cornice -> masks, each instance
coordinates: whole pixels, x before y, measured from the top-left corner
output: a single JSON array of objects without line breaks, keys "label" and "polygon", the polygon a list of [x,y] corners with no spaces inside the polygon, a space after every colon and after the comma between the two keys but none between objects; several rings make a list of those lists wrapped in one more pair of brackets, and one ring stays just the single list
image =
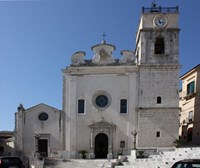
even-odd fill
[{"label": "cornice", "polygon": [[135,65],[136,66],[101,66],[85,67],[86,66],[82,67],[69,67],[67,68],[62,70],[64,74],[65,73],[72,75],[88,75],[105,74],[112,74],[123,75],[123,74],[125,75],[129,73],[137,73],[139,68],[139,67]]},{"label": "cornice", "polygon": [[179,64],[142,64],[138,66],[141,68],[139,69],[149,69],[147,70],[152,69],[170,69],[168,68],[173,69],[180,69],[181,67],[181,65]]},{"label": "cornice", "polygon": [[167,109],[165,110],[170,109],[180,110],[180,108],[178,107],[138,107],[137,106],[136,111],[145,111],[149,110],[162,109]]}]

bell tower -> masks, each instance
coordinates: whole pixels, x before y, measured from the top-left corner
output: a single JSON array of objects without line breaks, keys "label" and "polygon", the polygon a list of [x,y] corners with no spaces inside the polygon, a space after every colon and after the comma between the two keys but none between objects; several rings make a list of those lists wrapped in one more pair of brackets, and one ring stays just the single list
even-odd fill
[{"label": "bell tower", "polygon": [[142,12],[136,37],[136,47],[135,51],[136,59],[136,63],[139,67],[138,94],[138,106],[137,110],[138,120],[137,148],[145,148],[149,147],[153,148],[173,146],[173,141],[178,137],[178,133],[179,97],[178,93],[179,87],[179,71],[180,67],[179,62],[179,38],[178,15],[179,17],[178,7],[163,7],[157,6],[154,2],[150,8],[142,8]]},{"label": "bell tower", "polygon": [[167,7],[159,7],[154,3],[153,2],[151,8],[142,8],[142,14],[140,20],[136,38],[136,47],[135,51],[137,60],[136,60],[138,65],[145,64],[160,64],[173,63],[177,64],[178,62],[179,48],[179,38],[178,17],[179,13],[178,12],[178,7],[169,8]]}]

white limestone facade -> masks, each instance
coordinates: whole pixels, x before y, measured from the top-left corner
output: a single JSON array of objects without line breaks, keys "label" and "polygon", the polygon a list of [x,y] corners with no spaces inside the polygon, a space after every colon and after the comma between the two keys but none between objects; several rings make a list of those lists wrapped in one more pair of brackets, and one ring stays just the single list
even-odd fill
[{"label": "white limestone facade", "polygon": [[[136,45],[135,52],[126,50],[122,50],[122,59],[116,59],[113,53],[116,47],[110,44],[107,44],[105,40],[91,48],[95,55],[89,60],[84,59],[86,53],[82,51],[77,52],[72,55],[72,64],[63,70],[63,111],[66,117],[63,123],[65,132],[64,141],[65,150],[69,152],[70,157],[77,157],[79,152],[83,150],[88,152],[89,157],[100,158],[113,157],[120,153],[129,154],[132,148],[143,149],[156,149],[162,147],[172,147],[176,138],[178,138],[179,120],[179,71],[180,67],[179,62],[179,37],[178,16],[178,8],[150,8],[143,8],[138,31],[136,38]],[[127,109],[124,111],[120,110]]]},{"label": "white limestone facade", "polygon": [[[124,141],[126,145],[125,149],[126,151],[132,147],[132,140],[131,131],[136,129],[135,121],[136,117],[135,111],[136,105],[137,85],[136,81],[138,68],[135,66],[98,66],[94,67],[73,67],[63,70],[64,74],[64,88],[69,88],[64,94],[64,110],[66,113],[66,122],[65,128],[68,135],[65,141],[66,143],[66,149],[74,151],[86,150],[95,153],[95,137],[99,134],[105,134],[108,138],[108,152],[111,153],[113,151],[121,153],[120,145],[120,141]],[[103,108],[96,106],[96,100],[99,95],[105,95],[108,99],[108,106]],[[126,113],[120,113],[120,100],[124,99],[128,101],[127,108],[128,108]],[[84,113],[78,113],[78,100],[83,99],[85,104],[85,109]],[[73,73],[73,76],[70,74]]]},{"label": "white limestone facade", "polygon": [[18,151],[30,156],[32,152],[38,151],[46,156],[51,156],[57,152],[63,158],[80,158],[82,154],[86,153],[88,158],[95,158],[97,159],[117,157],[118,154],[130,154],[132,149],[155,149],[174,146],[173,142],[178,138],[179,120],[179,71],[180,67],[179,62],[179,43],[178,8],[158,8],[153,6],[150,8],[143,8],[136,37],[136,42],[135,51],[123,50],[120,59],[115,57],[115,53],[116,46],[106,43],[104,38],[101,43],[91,47],[93,54],[89,59],[85,59],[86,52],[82,51],[75,52],[71,58],[71,64],[62,70],[63,76],[63,86],[62,90],[63,94],[62,111],[43,104],[38,105],[26,110],[21,105],[16,114],[16,144]]}]

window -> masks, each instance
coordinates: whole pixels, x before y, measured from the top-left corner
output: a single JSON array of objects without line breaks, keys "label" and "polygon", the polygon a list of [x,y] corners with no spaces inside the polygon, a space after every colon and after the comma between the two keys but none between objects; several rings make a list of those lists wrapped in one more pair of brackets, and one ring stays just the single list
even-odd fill
[{"label": "window", "polygon": [[39,114],[38,119],[41,121],[46,121],[48,118],[49,117],[47,113],[45,112],[43,112]]},{"label": "window", "polygon": [[106,107],[108,104],[108,97],[104,95],[100,95],[98,96],[97,96],[95,101],[97,106],[102,107]]},{"label": "window", "polygon": [[190,111],[188,115],[189,122],[192,122],[193,120],[193,111]]},{"label": "window", "polygon": [[164,39],[160,37],[158,38],[156,38],[155,47],[154,53],[157,54],[164,54],[165,50],[164,45]]},{"label": "window", "polygon": [[97,109],[102,111],[109,107],[111,103],[111,97],[108,92],[100,90],[100,91],[95,92],[92,98],[92,103]]},{"label": "window", "polygon": [[81,114],[85,113],[85,100],[83,99],[79,99],[78,102],[78,113]]},{"label": "window", "polygon": [[195,83],[195,81],[190,82],[187,86],[187,95],[192,94],[194,93]]},{"label": "window", "polygon": [[157,98],[157,104],[161,104],[161,97],[159,95]]},{"label": "window", "polygon": [[127,99],[121,99],[120,102],[120,113],[127,113]]},{"label": "window", "polygon": [[156,137],[160,137],[160,132],[158,130],[156,133]]}]

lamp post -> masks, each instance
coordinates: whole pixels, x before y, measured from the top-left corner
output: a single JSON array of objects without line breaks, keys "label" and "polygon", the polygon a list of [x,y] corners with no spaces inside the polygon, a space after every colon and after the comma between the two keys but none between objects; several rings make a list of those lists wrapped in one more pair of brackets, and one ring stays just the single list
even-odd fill
[{"label": "lamp post", "polygon": [[134,143],[133,141],[134,147],[133,149],[135,150],[136,148],[136,137],[138,132],[135,130],[136,131],[132,131],[131,133],[134,137]]}]

